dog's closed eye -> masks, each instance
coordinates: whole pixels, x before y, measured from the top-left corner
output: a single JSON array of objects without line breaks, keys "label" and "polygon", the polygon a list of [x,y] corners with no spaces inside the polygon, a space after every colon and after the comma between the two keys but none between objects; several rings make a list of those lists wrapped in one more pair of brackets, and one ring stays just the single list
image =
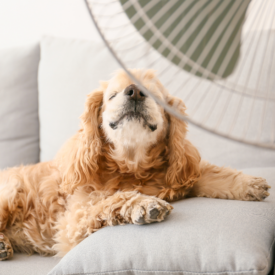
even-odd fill
[{"label": "dog's closed eye", "polygon": [[112,94],[112,96],[108,99],[110,100],[116,96],[118,94],[116,93]]}]

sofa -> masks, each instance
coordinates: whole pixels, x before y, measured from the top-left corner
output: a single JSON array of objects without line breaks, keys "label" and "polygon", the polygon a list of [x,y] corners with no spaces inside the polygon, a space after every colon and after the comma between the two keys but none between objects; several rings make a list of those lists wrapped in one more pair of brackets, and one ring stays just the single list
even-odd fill
[{"label": "sofa", "polygon": [[[104,228],[93,234],[67,254],[63,259],[33,255],[15,254],[11,260],[0,262],[0,275],[25,275],[111,274],[274,274],[275,206],[275,151],[237,143],[206,132],[190,124],[188,138],[196,145],[204,159],[221,166],[230,166],[252,175],[265,177],[271,187],[270,195],[264,202],[246,202],[200,198],[191,198],[173,203],[174,209],[172,213],[164,222],[140,226],[127,225]],[[25,164],[23,165],[52,160],[64,142],[78,130],[80,121],[79,117],[84,109],[85,96],[97,87],[99,80],[108,80],[112,72],[119,67],[103,43],[94,41],[85,41],[47,36],[41,39],[40,43],[0,51],[0,169]],[[139,66],[146,67],[144,59]]]}]

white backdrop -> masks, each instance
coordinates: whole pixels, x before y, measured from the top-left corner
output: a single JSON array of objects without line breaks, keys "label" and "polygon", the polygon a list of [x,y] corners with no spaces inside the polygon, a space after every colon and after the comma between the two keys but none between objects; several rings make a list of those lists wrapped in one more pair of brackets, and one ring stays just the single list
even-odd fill
[{"label": "white backdrop", "polygon": [[91,40],[101,40],[92,22],[85,5],[84,0],[0,0],[0,48],[4,48],[27,44],[31,42],[38,41],[42,35],[47,34],[58,36]]},{"label": "white backdrop", "polygon": [[[84,0],[0,0],[0,48],[4,48],[26,44],[39,40],[42,35],[47,34],[64,37],[92,40],[101,40],[90,18],[84,2]],[[271,4],[273,0],[255,0],[258,5],[263,1],[267,1]]]}]

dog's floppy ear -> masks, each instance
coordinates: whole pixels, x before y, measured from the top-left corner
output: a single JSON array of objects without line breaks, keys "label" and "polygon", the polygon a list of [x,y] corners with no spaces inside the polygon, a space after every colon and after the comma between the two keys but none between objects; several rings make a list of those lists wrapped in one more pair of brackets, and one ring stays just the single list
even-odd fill
[{"label": "dog's floppy ear", "polygon": [[101,119],[100,112],[103,100],[103,87],[98,89],[89,94],[86,101],[85,110],[81,117],[81,121],[82,127],[74,137],[68,141],[64,148],[60,152],[59,156],[62,169],[61,170],[63,175],[61,188],[68,193],[72,193],[79,186],[91,182],[95,183],[97,178],[96,173],[99,167],[99,158],[101,154],[102,142],[102,138],[100,132]]},{"label": "dog's floppy ear", "polygon": [[[168,157],[169,165],[166,176],[166,182],[169,187],[166,191],[166,194],[164,195],[165,199],[172,200],[180,199],[180,197],[185,196],[188,192],[188,191],[198,179],[200,176],[200,170],[199,166],[200,162],[200,156],[196,148],[186,139],[187,127],[187,123],[184,121],[179,119],[173,115],[169,115],[170,124],[169,126],[168,141],[169,153]],[[186,115],[185,111],[186,109],[185,105],[182,100],[176,98],[169,95],[167,101],[170,106],[174,108],[180,113]]]}]

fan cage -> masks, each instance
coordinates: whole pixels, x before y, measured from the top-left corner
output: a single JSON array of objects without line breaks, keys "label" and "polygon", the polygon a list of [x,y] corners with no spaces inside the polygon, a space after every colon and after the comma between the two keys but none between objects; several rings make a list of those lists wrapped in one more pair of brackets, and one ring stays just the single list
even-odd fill
[{"label": "fan cage", "polygon": [[[129,76],[135,84],[139,85],[147,95],[151,97],[169,113],[198,127],[210,132],[231,140],[264,148],[275,149],[275,84],[271,74],[275,71],[274,60],[275,32],[271,30],[275,27],[275,1],[234,1],[231,13],[225,20],[239,18],[245,9],[246,16],[240,31],[241,56],[232,74],[223,79],[221,73],[213,74],[211,70],[202,67],[175,48],[165,58],[141,35],[154,25],[154,18],[148,18],[145,11],[162,1],[151,0],[141,6],[141,0],[120,1],[116,0],[85,0],[90,15],[102,39],[116,60]],[[128,68],[133,68],[137,67],[152,68],[156,70],[159,78],[172,95],[180,97],[185,103],[189,110],[189,116],[184,116],[157,97],[144,87],[141,82],[134,77]],[[159,17],[167,12],[168,5],[172,6],[174,1],[166,1],[160,10],[162,14],[154,15]],[[137,13],[130,19],[124,11],[131,6],[135,6]],[[218,27],[210,41],[213,45],[214,40],[219,34],[226,35],[226,30]],[[141,18],[146,22],[142,31],[134,27],[135,21]],[[170,59],[177,54],[182,57],[179,64],[175,65]],[[191,60],[192,66],[189,71],[182,70],[184,66],[188,65]],[[165,44],[161,44],[162,48],[171,46],[168,40],[163,39]],[[151,39],[158,40],[158,29]],[[238,45],[233,43],[228,51],[234,52],[233,46]],[[214,21],[210,15],[206,22]],[[213,6],[220,0],[212,0]],[[220,71],[227,67],[221,64]],[[244,77],[242,71],[246,72]]]}]

